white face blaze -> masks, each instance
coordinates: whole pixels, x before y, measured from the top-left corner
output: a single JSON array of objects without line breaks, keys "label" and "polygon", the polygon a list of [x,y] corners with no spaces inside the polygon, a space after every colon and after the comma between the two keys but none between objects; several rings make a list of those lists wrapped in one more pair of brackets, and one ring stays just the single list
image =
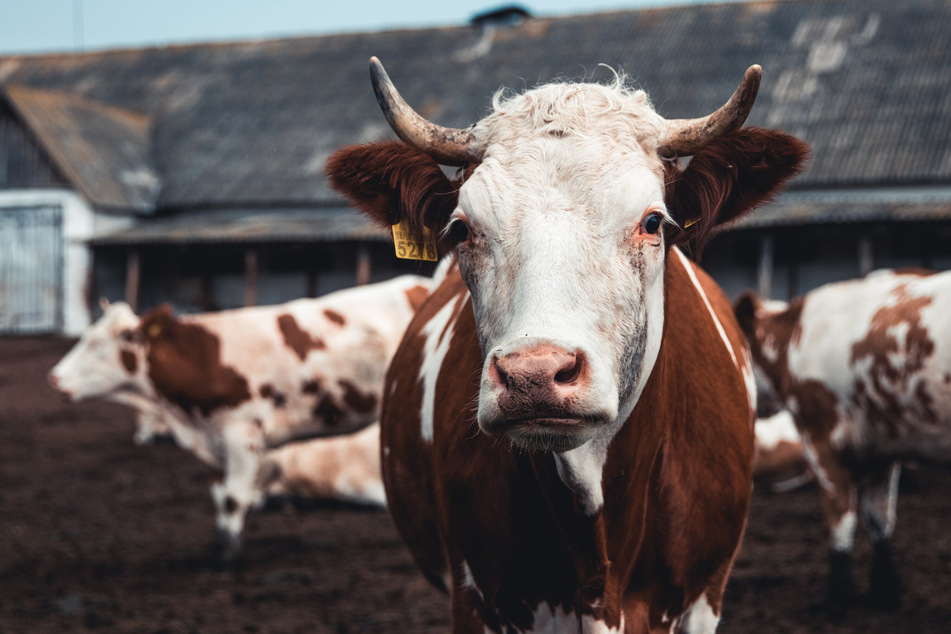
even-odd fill
[{"label": "white face blaze", "polygon": [[[613,435],[622,415],[626,416],[651,368],[663,327],[663,275],[665,252],[662,224],[670,220],[664,202],[663,167],[654,150],[660,121],[641,92],[628,94],[611,87],[586,85],[582,87],[548,86],[496,105],[498,111],[476,126],[475,133],[485,144],[484,160],[460,189],[459,204],[447,229],[449,236],[464,237],[457,249],[460,269],[471,292],[480,342],[485,356],[478,412],[479,426],[488,433],[505,433],[517,444],[535,450],[570,451],[605,433]],[[528,387],[514,397],[510,388],[520,380],[511,370],[531,374],[536,366],[547,364],[556,377],[552,386]]]}]

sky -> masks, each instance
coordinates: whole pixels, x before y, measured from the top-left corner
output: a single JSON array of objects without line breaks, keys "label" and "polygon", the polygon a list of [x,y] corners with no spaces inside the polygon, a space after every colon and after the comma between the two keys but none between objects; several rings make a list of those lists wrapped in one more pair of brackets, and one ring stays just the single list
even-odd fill
[{"label": "sky", "polygon": [[515,3],[540,17],[686,4],[707,3],[715,0],[526,0],[522,2],[507,0],[306,0],[0,0],[0,55],[56,53],[172,45],[199,42],[247,40],[402,28],[465,25],[473,15]]}]

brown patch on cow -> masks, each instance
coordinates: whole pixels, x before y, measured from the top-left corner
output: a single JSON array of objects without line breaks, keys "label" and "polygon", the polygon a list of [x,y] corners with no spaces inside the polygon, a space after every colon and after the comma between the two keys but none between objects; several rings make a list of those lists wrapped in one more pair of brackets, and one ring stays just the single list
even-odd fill
[{"label": "brown patch on cow", "polygon": [[417,311],[429,294],[429,289],[426,287],[421,285],[417,285],[410,288],[405,291],[406,296],[413,311]]},{"label": "brown patch on cow", "polygon": [[901,267],[893,270],[893,273],[897,276],[907,276],[928,277],[937,273],[938,272],[934,270],[916,267]]},{"label": "brown patch on cow", "polygon": [[320,390],[320,382],[316,379],[304,381],[301,387],[302,393],[310,395],[318,394]]},{"label": "brown patch on cow", "polygon": [[277,391],[271,384],[264,384],[259,388],[259,393],[262,398],[272,400],[275,407],[277,408],[281,408],[285,407],[287,400],[286,396],[282,393]]},{"label": "brown patch on cow", "polygon": [[[737,315],[747,337],[755,363],[760,366],[771,381],[778,394],[785,396],[789,391],[791,379],[787,361],[789,347],[798,343],[801,337],[802,330],[800,319],[803,308],[803,301],[800,297],[789,303],[785,310],[767,314],[757,303],[755,316],[748,320],[742,315]],[[767,342],[775,356],[767,358],[764,352],[764,346]]]},{"label": "brown patch on cow", "polygon": [[279,316],[277,320],[284,339],[285,344],[295,352],[302,361],[304,360],[310,351],[323,349],[327,346],[324,341],[318,337],[314,337],[309,333],[301,329],[295,318],[289,314],[284,314]]},{"label": "brown patch on cow", "polygon": [[346,322],[345,317],[341,314],[331,309],[325,309],[324,312],[325,317],[330,321],[340,326],[344,326]]},{"label": "brown patch on cow", "polygon": [[135,374],[137,367],[137,358],[133,352],[126,350],[121,350],[120,356],[122,364],[130,374]]},{"label": "brown patch on cow", "polygon": [[797,424],[801,424],[808,428],[814,436],[828,437],[838,420],[838,399],[828,386],[821,382],[809,379],[795,382],[788,391],[796,400],[798,405],[796,418]]},{"label": "brown patch on cow", "polygon": [[377,399],[375,395],[371,393],[362,393],[352,384],[348,381],[344,380],[337,381],[344,391],[344,403],[353,410],[360,413],[365,413],[373,411],[377,404]]},{"label": "brown patch on cow", "polygon": [[[921,311],[933,301],[931,297],[912,297],[907,294],[907,286],[896,287],[894,294],[901,299],[897,304],[880,308],[874,315],[866,337],[852,346],[849,364],[854,368],[858,363],[868,360],[871,364],[868,370],[869,384],[856,380],[851,398],[853,403],[867,413],[870,423],[894,438],[898,433],[898,424],[909,414],[920,420],[932,423],[938,422],[933,398],[921,382],[912,390],[910,380],[924,368],[925,362],[934,354],[935,344],[926,326],[922,324]],[[900,402],[901,394],[914,394],[914,403],[910,406]],[[902,325],[906,326],[904,336],[900,341],[894,332]]]},{"label": "brown patch on cow", "polygon": [[216,409],[223,407],[234,407],[251,398],[247,380],[233,369],[221,364],[220,338],[199,325],[181,322],[172,315],[170,307],[163,306],[144,315],[139,327],[149,343],[148,357],[149,376],[158,392],[171,402],[178,405],[187,412],[197,409],[206,416]]}]

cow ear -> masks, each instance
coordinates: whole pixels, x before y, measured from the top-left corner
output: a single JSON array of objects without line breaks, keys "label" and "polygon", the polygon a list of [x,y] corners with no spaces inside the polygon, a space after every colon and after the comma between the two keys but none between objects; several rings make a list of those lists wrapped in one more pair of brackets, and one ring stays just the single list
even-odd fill
[{"label": "cow ear", "polygon": [[734,304],[734,313],[741,328],[747,335],[751,335],[754,331],[756,315],[761,303],[759,299],[755,293],[751,291],[746,291],[739,296]]},{"label": "cow ear", "polygon": [[737,220],[775,197],[789,179],[801,172],[809,155],[809,146],[796,138],[776,130],[748,127],[733,132],[711,141],[691,157],[685,170],[669,165],[666,176],[666,204],[680,228],[668,233],[668,244],[689,244],[695,256],[699,255],[718,227]]},{"label": "cow ear", "polygon": [[167,304],[164,304],[142,315],[141,321],[138,329],[141,337],[145,340],[152,341],[161,338],[168,333],[175,320],[171,306]]},{"label": "cow ear", "polygon": [[386,141],[366,145],[346,147],[334,153],[327,162],[325,170],[332,187],[341,193],[360,211],[381,225],[387,227],[406,221],[410,231],[420,236],[423,226],[440,233],[458,203],[458,184],[450,180],[431,157],[401,142]]}]

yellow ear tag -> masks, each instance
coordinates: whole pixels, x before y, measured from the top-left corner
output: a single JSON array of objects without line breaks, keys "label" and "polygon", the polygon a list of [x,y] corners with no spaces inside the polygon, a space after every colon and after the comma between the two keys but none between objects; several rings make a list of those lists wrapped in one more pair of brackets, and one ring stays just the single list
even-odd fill
[{"label": "yellow ear tag", "polygon": [[156,323],[152,323],[148,329],[147,334],[149,338],[154,338],[158,336],[161,332],[161,326]]},{"label": "yellow ear tag", "polygon": [[398,224],[392,226],[392,230],[396,256],[402,259],[437,261],[436,243],[432,233],[428,228],[424,227],[421,241],[416,238],[409,229],[408,224],[405,219]]},{"label": "yellow ear tag", "polygon": [[685,230],[689,228],[695,224],[701,219],[700,216],[699,216],[692,219],[686,221],[683,227],[684,229]]}]

